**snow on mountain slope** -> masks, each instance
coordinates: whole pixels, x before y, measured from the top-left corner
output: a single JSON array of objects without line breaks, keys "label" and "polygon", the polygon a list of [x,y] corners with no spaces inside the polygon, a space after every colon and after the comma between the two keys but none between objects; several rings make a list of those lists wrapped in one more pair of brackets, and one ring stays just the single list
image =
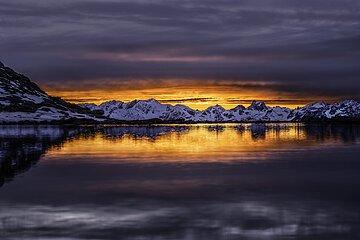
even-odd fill
[{"label": "snow on mountain slope", "polygon": [[78,120],[94,120],[101,121],[101,119],[96,117],[89,111],[83,109],[76,105],[68,103],[58,98],[55,98],[48,95],[26,77],[5,66],[0,61],[0,123],[15,122],[20,122],[31,121],[36,122],[65,121],[77,119]]},{"label": "snow on mountain slope", "polygon": [[325,116],[328,118],[339,118],[343,117],[360,118],[360,102],[359,102],[352,100],[346,100],[339,103],[330,104],[328,108],[328,109],[325,110]]},{"label": "snow on mountain slope", "polygon": [[160,119],[164,120],[165,121],[195,121],[199,119],[201,112],[197,110],[194,110],[184,105],[181,105],[179,104],[174,106],[168,105],[168,109],[167,111],[162,113],[160,117]]},{"label": "snow on mountain slope", "polygon": [[120,102],[113,101],[102,104],[98,107],[104,111],[104,116],[114,119],[125,120],[140,120],[159,119],[161,114],[167,110],[168,105],[164,105],[160,103],[154,99],[152,99],[145,101],[138,101],[136,100],[128,103]]},{"label": "snow on mountain slope", "polygon": [[347,100],[339,103],[329,104],[319,102],[308,105],[304,107],[293,110],[282,107],[269,107],[263,102],[257,101],[253,101],[251,105],[247,108],[241,105],[227,111],[222,107],[218,105],[209,107],[203,111],[195,110],[183,105],[177,105],[173,106],[168,104],[162,104],[154,99],[149,100],[136,100],[128,103],[116,101],[112,101],[106,102],[98,106],[94,104],[82,104],[81,106],[93,111],[102,111],[104,116],[112,119],[125,121],[148,120],[173,121],[202,122],[277,122],[300,121],[335,120],[355,120],[360,119],[360,103],[353,100]]},{"label": "snow on mountain slope", "polygon": [[6,67],[0,62],[0,104],[8,106],[11,105],[11,102],[25,102],[39,104],[50,98],[49,96],[39,88],[36,84],[32,83],[29,79],[22,75],[17,73],[11,69]]},{"label": "snow on mountain slope", "polygon": [[116,101],[109,101],[97,106],[93,104],[82,104],[81,106],[93,111],[103,111],[103,115],[112,119],[127,121],[148,120],[177,121],[200,122],[223,122],[246,121],[252,122],[261,121],[287,121],[289,115],[291,111],[290,109],[278,107],[272,108],[267,106],[262,102],[255,101],[247,108],[240,105],[235,108],[230,110],[226,110],[222,107],[218,105],[209,107],[203,111],[195,110],[183,105],[177,105],[173,106],[168,104],[162,104],[154,99],[148,100],[137,100],[127,103]]},{"label": "snow on mountain slope", "polygon": [[229,121],[229,118],[223,114],[227,111],[221,106],[217,105],[215,106],[213,106],[209,107],[203,111],[201,113],[200,117],[197,119],[195,120],[200,121],[219,122],[225,121]]},{"label": "snow on mountain slope", "polygon": [[321,120],[344,120],[348,119],[353,120],[360,120],[360,102],[352,100],[347,100],[337,103],[329,104],[321,102],[310,104],[304,107],[299,109],[293,110],[289,117],[289,120],[298,121]]}]

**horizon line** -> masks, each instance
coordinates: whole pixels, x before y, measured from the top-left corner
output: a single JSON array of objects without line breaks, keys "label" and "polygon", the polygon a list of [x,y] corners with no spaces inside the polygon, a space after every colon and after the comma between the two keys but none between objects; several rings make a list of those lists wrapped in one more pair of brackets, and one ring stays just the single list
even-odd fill
[{"label": "horizon line", "polygon": [[[140,101],[147,102],[154,100],[159,103],[164,105],[168,105],[175,106],[180,105],[188,107],[192,109],[192,110],[203,111],[207,109],[212,107],[219,106],[225,109],[226,110],[231,110],[237,107],[241,106],[245,108],[247,108],[251,106],[254,102],[260,102],[265,104],[265,106],[273,108],[279,107],[280,108],[286,108],[292,110],[299,108],[305,107],[316,103],[332,104],[339,103],[347,101],[354,101],[359,102],[358,100],[354,99],[347,98],[347,99],[332,100],[328,100],[312,101],[307,104],[295,107],[296,108],[285,107],[277,105],[267,104],[266,102],[267,100],[256,100],[258,99],[250,100],[241,100],[244,102],[249,102],[248,106],[244,106],[243,104],[239,104],[236,106],[229,109],[224,108],[221,104],[217,104],[209,106],[203,110],[195,109],[185,104],[181,104],[181,103],[176,104],[166,103],[167,101],[172,102],[176,102],[177,100],[176,99],[172,100],[162,100],[154,98],[151,98],[147,99],[136,99],[128,101],[115,100],[115,99],[102,102],[102,103],[98,104],[90,102],[76,103],[73,104],[80,105],[93,104],[97,106],[99,106],[105,103],[111,102],[113,101],[117,102],[128,103],[136,101]],[[282,102],[288,100],[268,100],[270,101],[278,101]],[[69,101],[65,99],[64,99],[62,100]]]}]

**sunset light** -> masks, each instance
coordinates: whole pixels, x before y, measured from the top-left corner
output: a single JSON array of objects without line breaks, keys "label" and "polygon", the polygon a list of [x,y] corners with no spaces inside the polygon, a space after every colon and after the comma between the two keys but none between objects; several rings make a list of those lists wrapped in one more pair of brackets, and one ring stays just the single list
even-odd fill
[{"label": "sunset light", "polygon": [[249,106],[253,100],[265,101],[268,106],[278,106],[294,108],[308,104],[318,100],[334,101],[336,98],[321,99],[315,96],[311,97],[306,95],[287,93],[282,92],[271,89],[271,84],[257,84],[257,87],[245,82],[243,85],[234,85],[230,82],[223,82],[223,84],[208,81],[201,85],[201,81],[192,81],[187,85],[185,84],[181,85],[182,80],[167,80],[158,84],[154,83],[155,86],[143,85],[144,81],[137,81],[139,85],[131,86],[128,85],[122,86],[110,83],[110,86],[102,85],[96,85],[95,89],[74,90],[66,89],[46,89],[52,96],[58,96],[70,102],[77,103],[91,103],[100,104],[107,101],[116,100],[127,102],[135,100],[145,100],[153,98],[162,103],[171,105],[182,104],[195,109],[203,110],[209,106],[220,105],[226,109],[230,109],[240,105]]},{"label": "sunset light", "polygon": [[360,0],[64,0],[2,0],[0,8],[0,240],[294,240],[360,240],[360,40]]}]

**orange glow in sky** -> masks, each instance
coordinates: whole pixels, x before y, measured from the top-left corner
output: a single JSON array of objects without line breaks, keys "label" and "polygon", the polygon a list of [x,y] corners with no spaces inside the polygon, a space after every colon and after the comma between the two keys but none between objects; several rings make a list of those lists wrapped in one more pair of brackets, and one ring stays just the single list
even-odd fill
[{"label": "orange glow in sky", "polygon": [[134,100],[145,100],[154,98],[163,103],[175,105],[180,104],[186,105],[194,109],[204,110],[208,107],[218,104],[222,106],[226,109],[230,109],[239,105],[249,106],[252,100],[256,100],[265,101],[268,106],[278,106],[294,108],[319,100],[315,98],[310,99],[305,96],[296,96],[286,92],[281,92],[268,89],[264,86],[250,88],[235,86],[235,87],[228,83],[223,84],[219,86],[214,82],[201,85],[198,83],[191,85],[177,85],[175,80],[171,82],[158,83],[130,82],[126,82],[121,86],[118,84],[107,84],[96,86],[86,87],[83,89],[75,87],[72,89],[50,88],[44,88],[51,96],[58,96],[72,103],[91,103],[100,104],[107,101],[113,100],[117,100],[126,102]]}]

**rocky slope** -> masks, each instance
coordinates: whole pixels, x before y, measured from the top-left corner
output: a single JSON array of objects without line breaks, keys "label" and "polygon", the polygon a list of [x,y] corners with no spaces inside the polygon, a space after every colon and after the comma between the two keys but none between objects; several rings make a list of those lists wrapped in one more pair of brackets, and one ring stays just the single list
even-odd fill
[{"label": "rocky slope", "polygon": [[101,121],[101,118],[97,118],[92,112],[73,104],[68,103],[58,98],[52,97],[47,94],[39,88],[36,84],[32,82],[26,77],[5,66],[0,61],[0,123],[19,122],[46,122],[57,121],[62,122],[85,121]]}]

